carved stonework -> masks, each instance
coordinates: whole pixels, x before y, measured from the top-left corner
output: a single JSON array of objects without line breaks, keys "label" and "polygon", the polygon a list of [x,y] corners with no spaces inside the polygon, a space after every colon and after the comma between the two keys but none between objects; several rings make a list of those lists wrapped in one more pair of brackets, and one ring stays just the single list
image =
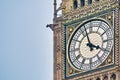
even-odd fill
[{"label": "carved stonework", "polygon": [[54,30],[53,28],[54,34],[54,80],[62,80],[63,78],[63,58],[62,45],[62,34],[61,23],[56,23],[59,25],[54,26]]},{"label": "carved stonework", "polygon": [[56,65],[56,70],[60,70],[61,69],[61,65],[62,64],[58,63]]},{"label": "carved stonework", "polygon": [[[120,1],[118,0],[91,0],[93,1],[91,5],[90,3],[89,5],[88,0],[85,0],[85,4],[85,6],[81,6],[81,1],[84,1],[84,0],[76,0],[78,1],[78,5],[77,8],[74,8],[74,4],[73,4],[75,0],[62,0],[62,2],[59,8],[57,10],[56,5],[57,0],[54,0],[54,15],[53,24],[47,25],[47,27],[50,27],[53,31],[54,37],[54,80],[112,80],[117,79],[115,80],[120,80]],[[109,54],[101,64],[94,68],[89,70],[76,69],[75,66],[72,65],[75,63],[71,63],[69,59],[68,52],[69,52],[68,49],[71,37],[76,31],[78,27],[82,27],[80,25],[84,24],[82,23],[88,23],[86,22],[91,21],[94,19],[100,19],[104,21],[109,25],[112,30],[114,38],[113,41],[113,45]],[[62,17],[57,17],[57,12],[59,11],[62,10]],[[92,49],[93,48],[97,50],[97,47],[94,45],[92,45]],[[84,63],[84,59],[83,61],[80,63]],[[98,57],[98,61],[100,58],[101,57]],[[92,64],[90,61],[90,65]],[[96,38],[95,36],[92,37]],[[83,33],[85,31],[84,29]],[[83,50],[85,49],[83,48],[82,48]],[[76,58],[80,56],[75,57]],[[80,44],[79,46],[81,46]],[[74,52],[73,54],[75,54]],[[76,60],[75,58],[74,60]]]},{"label": "carved stonework", "polygon": [[111,9],[116,7],[117,6],[119,5],[114,3],[116,2],[110,1],[112,0],[108,1],[104,0],[106,1],[104,1],[100,3],[95,3],[91,6],[87,6],[82,8],[80,8],[74,11],[72,11],[64,15],[63,16],[64,19],[66,20],[65,23],[70,22],[75,20],[79,20],[80,18],[84,18],[88,16],[91,16],[98,13]]}]

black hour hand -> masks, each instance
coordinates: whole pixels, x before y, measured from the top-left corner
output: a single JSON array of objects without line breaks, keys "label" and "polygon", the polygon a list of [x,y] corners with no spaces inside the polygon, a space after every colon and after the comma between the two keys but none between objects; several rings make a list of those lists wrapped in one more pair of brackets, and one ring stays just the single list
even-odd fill
[{"label": "black hour hand", "polygon": [[96,47],[94,48],[99,49],[100,48],[99,45],[96,46],[92,44],[92,47]]},{"label": "black hour hand", "polygon": [[95,45],[91,43],[86,43],[88,44],[86,45],[90,47],[90,51],[93,51],[93,48],[99,49],[100,48],[99,45],[95,46]]}]

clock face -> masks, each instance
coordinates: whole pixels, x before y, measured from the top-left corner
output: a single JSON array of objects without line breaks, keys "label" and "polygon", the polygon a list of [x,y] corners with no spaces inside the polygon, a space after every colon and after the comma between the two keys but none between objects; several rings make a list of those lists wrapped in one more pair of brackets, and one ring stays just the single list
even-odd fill
[{"label": "clock face", "polygon": [[73,66],[77,69],[82,70],[88,70],[93,69],[97,67],[101,64],[103,63],[110,53],[113,45],[113,33],[111,28],[105,21],[101,20],[97,19],[99,20],[92,20],[85,23],[78,27],[73,33],[70,38],[70,40],[68,44],[68,49],[67,49],[68,54],[68,58],[70,62],[72,65]]}]

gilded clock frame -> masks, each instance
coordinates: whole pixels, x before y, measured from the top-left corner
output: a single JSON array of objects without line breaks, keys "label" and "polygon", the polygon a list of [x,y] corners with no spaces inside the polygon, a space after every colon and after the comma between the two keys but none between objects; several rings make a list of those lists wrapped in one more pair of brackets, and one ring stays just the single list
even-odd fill
[{"label": "gilded clock frame", "polygon": [[[69,54],[68,50],[71,40],[71,39],[74,34],[80,27],[88,22],[96,20],[102,21],[106,23],[112,30],[113,36],[114,34],[114,30],[112,25],[110,25],[110,23],[104,19],[102,18],[91,18],[93,19],[89,19],[85,21],[84,21],[78,25],[77,26],[72,33],[69,38],[67,43],[67,47],[66,52],[68,63],[76,70],[84,72],[86,70],[82,70],[78,69],[74,66],[73,65],[71,61],[70,62],[70,58],[68,54]],[[114,46],[114,39],[113,41],[113,46]],[[109,55],[110,55],[111,51],[110,51]],[[111,50],[114,48],[115,47],[111,47],[113,48]],[[95,69],[90,69],[92,70],[96,69],[94,68]],[[99,64],[100,65],[103,63]],[[107,55],[107,57],[108,57],[108,56]],[[104,59],[104,61],[105,61],[105,60]]]},{"label": "gilded clock frame", "polygon": [[[63,40],[63,44],[64,42],[63,46],[64,60],[63,58],[64,62],[63,64],[64,66],[64,70],[63,68],[64,72],[64,75],[65,79],[74,78],[76,76],[78,76],[88,74],[92,72],[93,73],[96,71],[104,70],[108,68],[109,69],[116,66],[117,64],[118,66],[118,48],[117,50],[118,46],[115,45],[118,44],[118,40],[119,40],[117,36],[116,38],[118,31],[118,25],[114,23],[118,23],[118,15],[117,17],[118,12],[118,8],[116,8],[114,9],[108,10],[113,13],[114,20],[112,21],[114,22],[113,25],[114,30],[113,28],[114,32],[113,35],[115,36],[114,39],[114,45],[115,43],[114,48],[114,60],[113,58],[114,62],[111,66],[111,64],[109,65],[103,66],[93,70],[88,71],[84,71],[72,74],[73,75],[68,75],[67,71],[68,71],[66,67],[68,67],[68,65],[66,65],[67,63],[67,60],[70,60],[68,58],[68,52],[65,50],[68,48],[68,44],[69,40],[68,41],[66,36],[68,35],[66,31],[67,31],[66,28],[67,27],[68,27],[72,26],[76,24],[77,26],[81,26],[79,25],[83,24],[88,21],[92,19],[101,19],[108,23],[110,26],[111,28],[111,26],[107,20],[103,18],[100,18],[100,16],[105,15],[110,13],[106,11],[105,10],[104,15],[102,11],[102,13],[98,15],[96,14],[95,16],[87,17],[87,20],[83,19],[77,20],[78,21],[73,21],[69,23],[70,22],[66,23],[63,23],[63,30],[62,28],[63,32],[63,37],[64,35]],[[74,30],[75,31],[77,28],[74,29]],[[66,46],[67,44],[67,48]],[[68,62],[71,63],[69,61]]]}]

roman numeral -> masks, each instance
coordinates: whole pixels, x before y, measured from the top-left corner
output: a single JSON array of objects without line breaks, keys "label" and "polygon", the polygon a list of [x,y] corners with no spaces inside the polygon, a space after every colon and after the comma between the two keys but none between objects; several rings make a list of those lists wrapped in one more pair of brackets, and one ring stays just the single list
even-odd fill
[{"label": "roman numeral", "polygon": [[103,51],[104,51],[111,52],[109,51],[104,48],[102,48],[98,47]]},{"label": "roman numeral", "polygon": [[91,34],[92,31],[92,23],[90,21],[90,27],[89,30]]},{"label": "roman numeral", "polygon": [[107,31],[108,29],[109,31],[109,27],[102,35],[101,33],[101,36],[105,34]]},{"label": "roman numeral", "polygon": [[99,28],[102,24],[102,21],[99,22]]},{"label": "roman numeral", "polygon": [[77,42],[81,42],[81,41],[74,39],[73,40]]},{"label": "roman numeral", "polygon": [[81,48],[76,48],[76,49],[69,51],[72,52],[79,51],[80,49]]},{"label": "roman numeral", "polygon": [[88,59],[90,60],[90,70],[92,67],[91,68],[92,63],[92,58]]},{"label": "roman numeral", "polygon": [[98,28],[96,32],[98,32],[99,29],[102,24],[102,20],[100,23],[99,21],[99,25]]},{"label": "roman numeral", "polygon": [[74,62],[80,58],[80,55],[79,55],[72,61]]},{"label": "roman numeral", "polygon": [[84,58],[82,61],[83,65],[85,61],[85,60]]},{"label": "roman numeral", "polygon": [[100,62],[102,62],[99,56],[98,55],[97,53],[97,57]]},{"label": "roman numeral", "polygon": [[80,55],[79,55],[76,57],[77,61],[80,57]]},{"label": "roman numeral", "polygon": [[110,40],[114,40],[112,39],[114,38],[110,39],[103,40],[103,42],[106,42]]},{"label": "roman numeral", "polygon": [[[85,25],[81,27],[80,30],[81,30],[84,37],[86,36],[85,27]],[[84,27],[84,28],[83,29],[83,27]]]}]

